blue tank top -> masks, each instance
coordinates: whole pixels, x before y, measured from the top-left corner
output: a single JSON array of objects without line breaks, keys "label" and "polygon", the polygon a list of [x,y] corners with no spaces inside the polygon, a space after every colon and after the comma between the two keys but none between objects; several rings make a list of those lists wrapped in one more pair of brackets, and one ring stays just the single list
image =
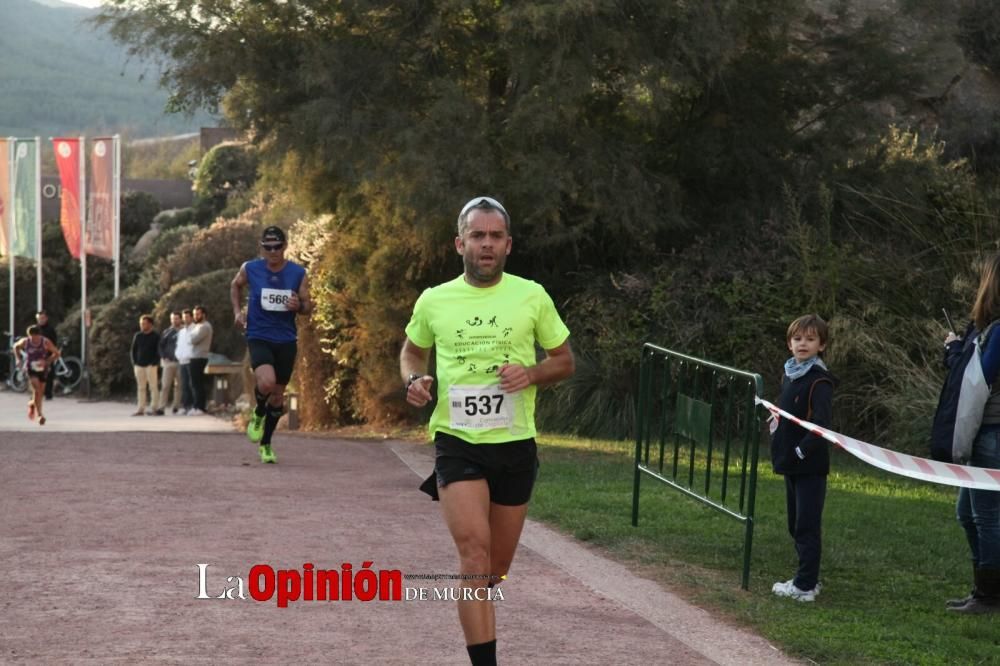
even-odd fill
[{"label": "blue tank top", "polygon": [[279,272],[270,271],[264,258],[246,262],[244,268],[249,284],[249,294],[246,338],[281,343],[297,341],[295,317],[296,313],[288,310],[286,305],[292,293],[298,291],[306,272],[303,267],[288,260]]}]

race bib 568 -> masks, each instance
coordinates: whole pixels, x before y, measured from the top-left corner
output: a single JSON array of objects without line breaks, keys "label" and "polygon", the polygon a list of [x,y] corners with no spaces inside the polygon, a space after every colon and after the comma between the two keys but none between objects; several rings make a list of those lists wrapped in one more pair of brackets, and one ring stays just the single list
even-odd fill
[{"label": "race bib 568", "polygon": [[283,290],[267,288],[261,289],[261,308],[266,311],[275,311],[288,312],[287,306],[292,294],[292,290]]}]

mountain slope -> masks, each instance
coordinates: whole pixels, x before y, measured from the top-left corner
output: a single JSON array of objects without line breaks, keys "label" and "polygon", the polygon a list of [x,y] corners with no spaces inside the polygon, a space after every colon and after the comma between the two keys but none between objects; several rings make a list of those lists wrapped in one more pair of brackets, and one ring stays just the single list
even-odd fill
[{"label": "mountain slope", "polygon": [[123,48],[85,22],[97,11],[74,6],[50,7],[31,0],[1,0],[0,5],[0,135],[43,136],[121,132],[131,137],[184,133],[213,122],[205,113],[190,119],[179,115],[162,113],[168,95],[156,86],[157,70],[153,66],[137,62],[127,62]]}]

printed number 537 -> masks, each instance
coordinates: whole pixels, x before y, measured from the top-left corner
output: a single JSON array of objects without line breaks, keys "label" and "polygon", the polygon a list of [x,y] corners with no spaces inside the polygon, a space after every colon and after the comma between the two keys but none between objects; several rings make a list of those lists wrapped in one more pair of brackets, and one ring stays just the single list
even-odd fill
[{"label": "printed number 537", "polygon": [[504,398],[503,394],[490,395],[465,396],[465,413],[470,416],[481,415],[499,414],[502,403]]}]

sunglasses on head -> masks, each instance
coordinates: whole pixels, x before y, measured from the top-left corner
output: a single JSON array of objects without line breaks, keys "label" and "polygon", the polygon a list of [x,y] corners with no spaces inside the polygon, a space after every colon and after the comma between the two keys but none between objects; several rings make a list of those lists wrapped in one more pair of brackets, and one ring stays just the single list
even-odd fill
[{"label": "sunglasses on head", "polygon": [[470,209],[477,208],[496,209],[507,215],[507,212],[503,206],[496,200],[490,197],[481,196],[473,199],[464,205],[459,215],[461,217],[465,215]]},{"label": "sunglasses on head", "polygon": [[268,243],[262,242],[261,247],[266,251],[273,252],[281,250],[284,246],[284,243]]}]

